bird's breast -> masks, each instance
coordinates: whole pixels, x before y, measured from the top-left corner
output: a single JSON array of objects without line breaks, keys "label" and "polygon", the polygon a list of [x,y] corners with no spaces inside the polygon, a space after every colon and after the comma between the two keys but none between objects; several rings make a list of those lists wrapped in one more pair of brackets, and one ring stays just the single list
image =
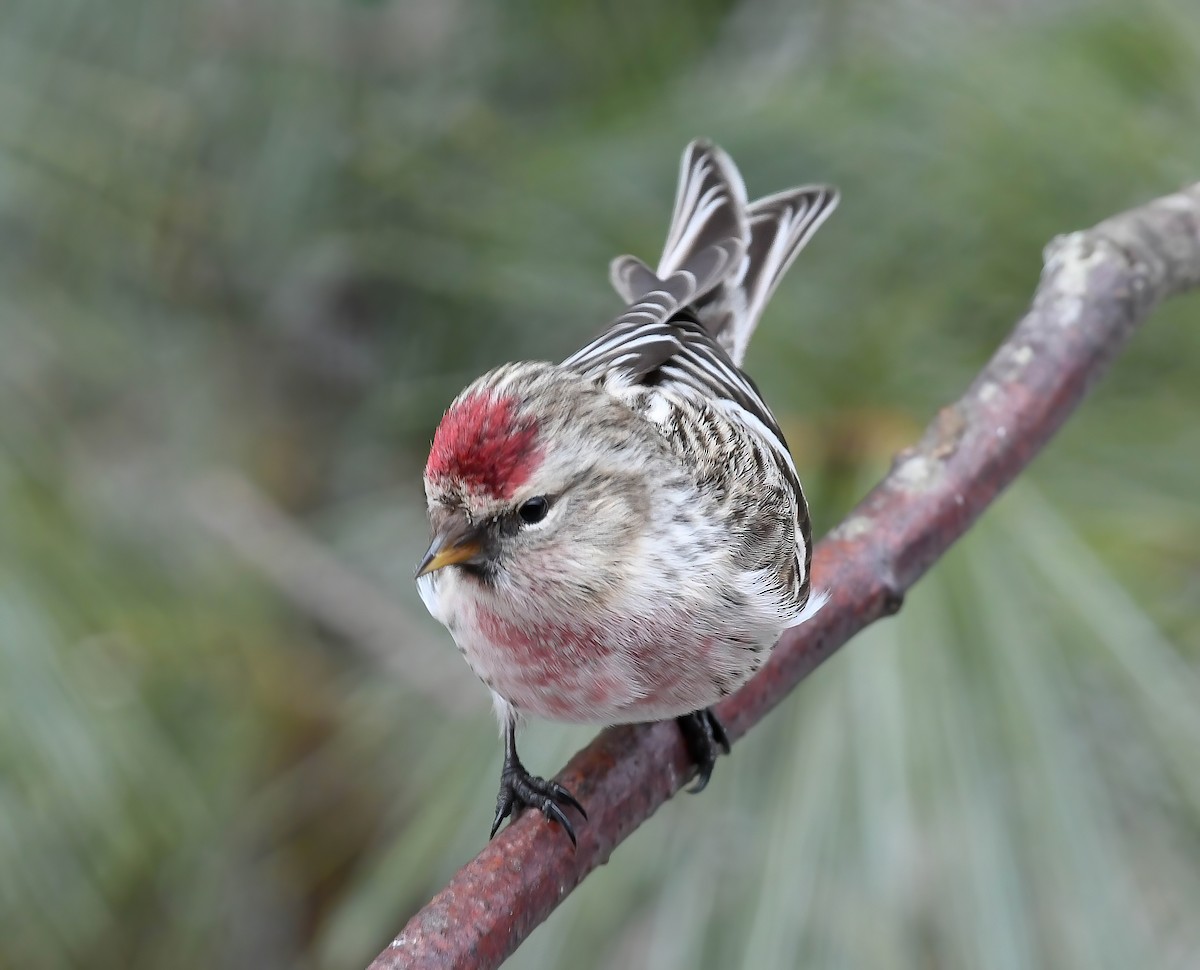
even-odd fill
[{"label": "bird's breast", "polygon": [[603,724],[656,720],[678,716],[711,705],[745,681],[761,664],[778,631],[770,632],[751,648],[740,633],[732,639],[707,624],[700,629],[687,614],[665,605],[654,618],[641,617],[637,622],[616,616],[603,620],[555,619],[528,613],[517,616],[479,601],[458,612],[452,632],[470,665],[483,682],[523,713],[560,721]]}]

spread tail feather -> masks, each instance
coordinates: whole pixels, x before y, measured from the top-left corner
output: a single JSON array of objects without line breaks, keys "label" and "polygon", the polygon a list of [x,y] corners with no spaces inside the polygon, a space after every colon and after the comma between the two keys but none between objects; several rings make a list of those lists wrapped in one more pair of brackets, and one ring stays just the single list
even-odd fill
[{"label": "spread tail feather", "polygon": [[[668,235],[656,273],[662,279],[681,269],[686,269],[691,258],[711,245],[737,244],[743,253],[749,238],[746,189],[740,173],[730,156],[717,146],[704,139],[696,139],[686,147],[681,158],[679,181]],[[738,252],[734,263],[739,262],[742,252]]]},{"label": "spread tail feather", "polygon": [[[688,145],[681,158],[679,182],[671,222],[662,256],[655,271],[635,256],[619,256],[610,264],[610,281],[621,297],[633,305],[648,294],[663,288],[664,282],[675,278],[689,281],[686,298],[679,308],[695,304],[731,275],[744,273],[745,251],[750,239],[745,186],[735,164],[724,151],[706,140],[698,139]],[[667,287],[673,292],[679,287]]]},{"label": "spread tail feather", "polygon": [[747,251],[747,271],[739,282],[740,298],[732,303],[742,309],[729,324],[727,350],[737,363],[743,359],[751,336],[770,298],[799,253],[838,205],[839,195],[835,188],[823,184],[791,189],[758,199],[748,207],[750,239]]},{"label": "spread tail feather", "polygon": [[690,306],[708,331],[739,366],[766,303],[798,253],[838,204],[838,192],[830,186],[808,186],[777,193],[748,204],[744,183],[734,162],[724,151],[706,140],[695,140],[683,152],[674,210],[663,255],[655,271],[635,256],[620,256],[610,264],[610,281],[621,297],[631,305],[664,288],[679,301],[678,308]]}]

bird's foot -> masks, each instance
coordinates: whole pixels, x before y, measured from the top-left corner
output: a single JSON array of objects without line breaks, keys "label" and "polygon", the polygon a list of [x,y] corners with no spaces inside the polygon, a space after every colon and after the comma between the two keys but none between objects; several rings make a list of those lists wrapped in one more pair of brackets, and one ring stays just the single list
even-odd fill
[{"label": "bird's foot", "polygon": [[524,808],[531,807],[539,809],[547,819],[559,823],[575,847],[576,837],[572,824],[564,812],[562,806],[574,807],[586,821],[587,815],[583,807],[569,791],[557,782],[531,775],[517,758],[506,759],[502,772],[495,816],[489,837],[494,837],[505,818],[514,817]]},{"label": "bird's foot", "polygon": [[717,759],[721,753],[728,754],[730,750],[730,743],[723,726],[712,711],[708,708],[678,717],[676,719],[690,754],[698,767],[696,783],[688,790],[693,793],[698,793],[707,786]]}]

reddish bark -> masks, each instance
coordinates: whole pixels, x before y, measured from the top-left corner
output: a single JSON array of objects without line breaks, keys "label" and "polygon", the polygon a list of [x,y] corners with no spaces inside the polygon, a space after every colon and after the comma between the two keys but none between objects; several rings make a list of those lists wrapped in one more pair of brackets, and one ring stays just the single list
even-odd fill
[{"label": "reddish bark", "polygon": [[[830,590],[833,597],[815,619],[784,636],[763,671],[716,709],[733,739],[745,733],[822,661],[870,622],[898,610],[907,591],[1026,466],[1070,414],[1158,301],[1200,285],[1200,183],[1109,220],[1088,231],[1058,238],[1047,248],[1045,269],[1032,306],[961,399],[941,410],[918,444],[898,455],[891,471],[846,520],[817,546],[813,568],[815,583]],[[674,723],[607,729],[573,758],[558,777],[588,807],[589,821],[579,826],[579,848],[573,853],[559,830],[531,811],[504,830],[410,921],[370,969],[497,967],[588,873],[606,861],[615,847],[690,779],[692,769]]]}]

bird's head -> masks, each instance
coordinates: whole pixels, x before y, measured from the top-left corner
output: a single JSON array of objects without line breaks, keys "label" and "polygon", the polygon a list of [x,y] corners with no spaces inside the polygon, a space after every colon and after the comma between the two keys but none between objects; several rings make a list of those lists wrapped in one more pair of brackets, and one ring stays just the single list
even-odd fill
[{"label": "bird's head", "polygon": [[572,587],[604,592],[617,581],[609,575],[612,563],[630,555],[649,514],[648,482],[660,448],[635,416],[595,385],[553,364],[523,364],[492,371],[466,389],[450,406],[436,430],[424,477],[433,540],[417,571],[417,577],[452,566],[482,581],[564,594]]}]

